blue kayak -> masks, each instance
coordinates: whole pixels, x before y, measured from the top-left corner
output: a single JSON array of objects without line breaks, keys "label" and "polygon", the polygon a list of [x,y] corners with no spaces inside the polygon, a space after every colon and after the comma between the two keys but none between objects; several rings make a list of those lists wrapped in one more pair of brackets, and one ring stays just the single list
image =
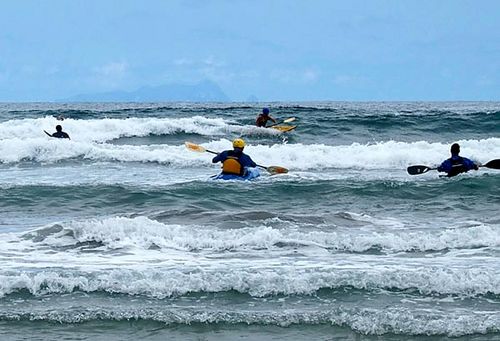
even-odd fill
[{"label": "blue kayak", "polygon": [[242,176],[231,174],[225,174],[221,173],[212,177],[212,179],[217,180],[251,180],[256,178],[260,176],[260,172],[258,168],[247,168],[245,173],[246,174]]}]

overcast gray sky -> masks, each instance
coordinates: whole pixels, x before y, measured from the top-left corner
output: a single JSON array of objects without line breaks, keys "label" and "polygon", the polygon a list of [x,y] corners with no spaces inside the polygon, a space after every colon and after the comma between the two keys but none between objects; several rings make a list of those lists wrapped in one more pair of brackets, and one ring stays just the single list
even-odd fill
[{"label": "overcast gray sky", "polygon": [[35,1],[0,0],[0,101],[49,101],[83,93],[117,90],[133,90],[142,86],[175,83],[192,83],[207,79],[215,81],[232,100],[243,101],[253,95],[262,101],[341,100],[500,100],[500,1],[435,0],[431,1],[381,0],[373,1],[295,0],[184,0],[154,1],[68,0]]}]

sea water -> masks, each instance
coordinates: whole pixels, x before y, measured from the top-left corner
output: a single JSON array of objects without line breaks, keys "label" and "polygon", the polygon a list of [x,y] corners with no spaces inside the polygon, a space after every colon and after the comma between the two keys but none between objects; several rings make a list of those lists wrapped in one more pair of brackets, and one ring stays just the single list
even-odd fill
[{"label": "sea water", "polygon": [[[406,166],[417,164],[435,166],[448,157],[451,143],[458,142],[464,156],[481,163],[500,157],[500,102],[410,103],[303,102],[266,104],[279,121],[293,116],[298,129],[288,133],[253,126],[263,103],[194,103],[0,104],[0,340],[88,339],[93,340],[236,340],[443,340],[452,337],[459,340],[499,340],[500,334],[500,171],[484,168],[451,178],[440,178],[436,170],[417,176],[407,175]],[[231,141],[239,136],[247,142],[245,150],[258,165],[287,167],[290,173],[271,176],[265,172],[255,181],[213,181],[210,177],[220,171],[220,165],[210,163],[213,155],[186,150],[185,140],[217,152],[231,148]],[[52,132],[59,123],[72,140],[49,138],[42,130]]]}]

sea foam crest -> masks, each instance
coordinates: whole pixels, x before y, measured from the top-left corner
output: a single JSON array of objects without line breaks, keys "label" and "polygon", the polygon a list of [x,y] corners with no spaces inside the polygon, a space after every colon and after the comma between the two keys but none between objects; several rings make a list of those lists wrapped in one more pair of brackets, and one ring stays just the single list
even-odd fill
[{"label": "sea foam crest", "polygon": [[[102,304],[97,307],[82,307],[70,306],[63,310],[49,310],[37,307],[31,311],[0,312],[0,320],[14,321],[25,320],[31,321],[38,320],[65,323],[79,323],[96,320],[127,321],[156,321],[175,325],[200,323],[204,325],[220,323],[239,324],[274,325],[291,328],[289,333],[294,333],[293,325],[300,325],[301,331],[303,326],[322,325],[329,324],[342,327],[346,326],[360,333],[372,335],[394,334],[403,335],[420,335],[424,336],[435,335],[446,335],[452,337],[474,334],[500,333],[500,315],[495,312],[460,311],[452,312],[431,311],[427,310],[394,306],[389,306],[378,309],[370,308],[353,308],[338,304],[330,309],[325,308],[305,311],[300,311],[296,309],[281,309],[277,311],[262,310],[254,311],[248,309],[244,311],[218,310],[213,308],[206,310],[201,307],[191,308],[184,308],[173,305],[159,308],[128,307],[124,305],[104,308]],[[486,335],[485,340],[494,340]]]},{"label": "sea foam crest", "polygon": [[201,116],[172,118],[133,118],[117,119],[113,118],[84,120],[68,119],[58,122],[54,117],[46,116],[42,118],[32,119],[12,120],[0,123],[0,140],[14,138],[12,137],[27,138],[44,137],[43,129],[51,133],[55,131],[55,126],[59,124],[63,126],[64,131],[68,132],[73,140],[81,142],[104,142],[124,137],[142,137],[150,135],[171,135],[180,133],[195,134],[206,136],[222,136],[228,133],[241,135],[264,134],[279,134],[277,130],[259,128],[248,125],[241,125],[226,121],[221,118],[209,118]]},{"label": "sea foam crest", "polygon": [[[279,165],[294,170],[318,170],[329,168],[381,169],[395,168],[402,169],[411,164],[426,164],[430,166],[438,164],[449,155],[449,146],[441,143],[419,142],[410,143],[393,141],[371,144],[330,145],[318,144],[278,144],[272,145],[250,144],[244,149],[258,164]],[[211,167],[210,155],[187,151],[184,145],[117,145],[102,143],[83,142],[41,138],[22,139],[18,138],[0,139],[0,163],[14,163],[26,160],[32,160],[42,162],[54,162],[69,159],[78,158],[96,161],[142,162],[154,162],[170,164],[180,167]],[[500,138],[490,138],[483,140],[466,140],[460,141],[465,156],[483,163],[500,156]],[[225,138],[202,145],[210,150],[217,151],[231,149],[231,142]]]},{"label": "sea foam crest", "polygon": [[352,227],[346,229],[324,226],[324,230],[319,229],[303,232],[298,224],[288,222],[284,228],[275,228],[265,225],[249,228],[227,229],[217,229],[213,227],[174,225],[161,223],[145,217],[128,218],[122,217],[77,221],[65,224],[59,229],[54,230],[52,226],[32,231],[23,235],[23,239],[39,240],[42,244],[56,246],[66,246],[89,242],[97,242],[110,249],[133,247],[146,250],[151,248],[172,249],[185,251],[208,250],[214,251],[241,250],[281,249],[289,245],[295,248],[314,246],[334,250],[353,252],[364,252],[374,248],[380,249],[386,252],[417,251],[438,251],[442,250],[500,246],[500,226],[479,224],[462,228],[409,231],[403,228],[393,229],[393,222],[386,230],[381,226],[376,229],[361,229],[354,231]]},{"label": "sea foam crest", "polygon": [[173,165],[179,167],[190,167],[194,166],[198,167],[209,164],[206,159],[201,158],[193,153],[187,152],[184,145],[178,146],[154,145],[141,146],[115,145],[104,143],[79,142],[67,140],[38,138],[22,139],[15,138],[0,140],[0,162],[5,163],[15,163],[23,161],[50,162],[56,162],[65,160],[78,159],[97,161],[140,162],[152,162]]},{"label": "sea foam crest", "polygon": [[[268,163],[282,165],[291,169],[303,170],[329,168],[353,168],[364,169],[405,168],[409,165],[416,164],[438,165],[445,159],[449,157],[449,145],[441,143],[433,143],[425,141],[411,142],[386,141],[377,143],[365,144],[354,143],[347,145],[338,145],[312,144],[308,145],[300,144],[284,144],[268,146],[263,145],[249,146],[245,149],[248,154],[260,160],[264,160]],[[500,138],[490,138],[482,140],[462,140],[458,141],[462,147],[463,155],[469,158],[482,163],[498,158],[500,154]],[[214,141],[205,146],[218,149],[228,146],[229,141]]]},{"label": "sea foam crest", "polygon": [[490,294],[500,296],[500,281],[498,272],[475,268],[450,268],[446,266],[423,266],[407,268],[386,265],[381,267],[372,266],[366,269],[337,267],[325,264],[301,266],[299,264],[278,266],[242,264],[238,266],[229,262],[218,266],[186,265],[175,268],[171,266],[145,267],[139,270],[126,268],[126,265],[114,268],[110,267],[97,271],[81,271],[70,269],[41,270],[37,272],[19,270],[0,273],[0,297],[25,289],[36,296],[54,293],[68,293],[77,291],[118,293],[130,295],[141,295],[157,298],[180,296],[191,293],[235,291],[257,297],[263,297],[271,295],[311,295],[321,289],[333,289],[352,288],[369,291],[382,289],[424,295],[458,295],[462,297],[471,297]]}]

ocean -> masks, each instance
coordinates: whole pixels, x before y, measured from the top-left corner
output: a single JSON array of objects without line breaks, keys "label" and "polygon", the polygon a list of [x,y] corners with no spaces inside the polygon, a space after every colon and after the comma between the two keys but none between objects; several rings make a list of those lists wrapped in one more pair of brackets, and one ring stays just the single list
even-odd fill
[{"label": "ocean", "polygon": [[[276,102],[265,104],[279,121],[295,116],[296,130],[286,133],[254,126],[255,118],[264,105],[253,103],[95,103],[91,104],[39,103],[0,104],[0,340],[15,340],[331,340],[500,340],[500,170],[484,168],[451,178],[442,178],[436,170],[415,176],[407,175],[406,166],[418,164],[435,166],[448,157],[452,142],[461,144],[461,155],[482,163],[500,157],[500,102]],[[255,181],[212,181],[221,166],[210,162],[214,155],[187,150],[185,140],[215,151],[231,149],[231,141],[239,136],[247,142],[246,152],[259,165],[288,167],[289,173],[270,176],[265,170]],[[42,130],[53,132],[60,123],[72,140],[49,138]]]}]

